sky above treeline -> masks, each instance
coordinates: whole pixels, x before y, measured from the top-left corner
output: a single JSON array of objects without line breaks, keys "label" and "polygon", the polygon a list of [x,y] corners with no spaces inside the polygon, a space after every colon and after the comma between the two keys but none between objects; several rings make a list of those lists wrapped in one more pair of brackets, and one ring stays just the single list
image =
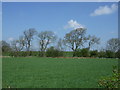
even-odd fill
[{"label": "sky above treeline", "polygon": [[63,38],[65,35],[67,33],[74,29],[81,27],[84,28],[84,27],[87,28],[87,32],[86,35],[94,35],[100,38],[101,38],[101,45],[100,43],[99,47],[104,47],[107,40],[111,39],[112,38],[117,38],[118,36],[118,3],[114,2],[96,2],[98,3],[92,2],[15,2],[3,2],[2,5],[2,35],[3,35],[2,39],[9,42],[15,39],[18,39],[20,35],[23,35],[23,31],[28,29],[31,28],[35,28],[38,32],[45,31],[53,31],[58,37],[59,38]]}]

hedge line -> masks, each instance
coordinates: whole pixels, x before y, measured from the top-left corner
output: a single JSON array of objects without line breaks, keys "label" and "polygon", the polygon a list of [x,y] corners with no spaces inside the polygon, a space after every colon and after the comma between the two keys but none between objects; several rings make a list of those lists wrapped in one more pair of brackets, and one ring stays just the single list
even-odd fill
[{"label": "hedge line", "polygon": [[109,50],[103,51],[98,51],[100,52],[96,51],[98,50],[90,51],[86,49],[81,49],[73,52],[65,51],[67,52],[63,51],[60,51],[56,49],[52,48],[48,48],[46,52],[34,51],[28,51],[30,52],[25,51],[15,52],[16,51],[6,52],[2,53],[3,56],[8,56],[21,57],[32,56],[47,57],[92,57],[107,58],[120,58],[120,50],[117,52],[107,51]]}]

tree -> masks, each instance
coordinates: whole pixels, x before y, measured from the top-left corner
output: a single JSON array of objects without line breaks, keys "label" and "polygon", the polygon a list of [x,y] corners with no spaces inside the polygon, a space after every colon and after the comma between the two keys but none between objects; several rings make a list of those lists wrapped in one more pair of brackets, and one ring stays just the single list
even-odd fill
[{"label": "tree", "polygon": [[25,46],[27,51],[30,51],[31,43],[31,42],[33,38],[33,36],[37,34],[37,31],[33,28],[31,28],[29,29],[25,31],[24,30],[24,34]]},{"label": "tree", "polygon": [[13,51],[18,51],[16,52],[23,50],[23,49],[25,45],[25,41],[23,36],[21,36],[21,38],[20,36],[18,40],[13,40],[11,43]]},{"label": "tree", "polygon": [[19,56],[17,55],[21,52],[19,51],[22,51],[25,45],[25,41],[23,36],[20,36],[18,40],[14,40],[11,42],[11,46],[14,52],[13,54],[15,54],[12,56]]},{"label": "tree", "polygon": [[[57,38],[55,34],[51,31],[43,31],[45,32],[40,32],[38,35],[39,42],[40,48],[40,52],[43,52],[41,53],[43,57],[45,54],[45,52],[49,44],[53,43],[56,39]],[[40,56],[40,53],[39,54]]]},{"label": "tree", "polygon": [[3,54],[7,53],[11,51],[11,47],[10,46],[7,42],[2,40],[1,42],[0,40],[0,47]]},{"label": "tree", "polygon": [[120,39],[116,38],[113,38],[107,41],[106,49],[112,51],[113,52],[117,52],[120,48]]},{"label": "tree", "polygon": [[[84,41],[85,43],[86,37],[85,38],[86,29],[84,28],[79,28],[74,30],[73,30],[65,35],[64,39],[65,45],[72,49],[74,52],[81,46],[83,46]],[[73,55],[74,57],[74,54]]]},{"label": "tree", "polygon": [[63,44],[65,44],[64,40],[63,40],[60,38],[57,43],[57,44],[56,48],[61,51],[64,51],[65,49],[65,45]]},{"label": "tree", "polygon": [[100,42],[100,38],[97,38],[94,34],[94,36],[89,35],[87,38],[88,44],[88,49],[90,50],[91,47],[95,44],[99,44]]}]

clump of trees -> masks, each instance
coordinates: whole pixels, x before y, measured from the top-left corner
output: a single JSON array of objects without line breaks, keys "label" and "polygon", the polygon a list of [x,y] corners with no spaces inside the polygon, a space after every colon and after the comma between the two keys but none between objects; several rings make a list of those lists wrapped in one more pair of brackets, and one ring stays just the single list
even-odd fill
[{"label": "clump of trees", "polygon": [[[88,45],[88,46],[85,50],[85,48],[82,50],[81,51],[83,55],[81,56],[89,56],[88,53],[91,47],[95,44],[99,44],[100,42],[100,38],[98,38],[95,36],[87,35],[89,36],[84,35],[86,34],[86,28],[78,28],[74,30],[73,30],[65,35],[64,39],[65,45],[69,47],[74,53],[73,52],[73,57],[76,56],[76,53],[78,54],[79,50],[77,49],[81,49],[87,41]],[[77,55],[78,56],[80,55]]]},{"label": "clump of trees", "polygon": [[[69,32],[70,33],[65,34],[64,38],[63,39],[61,38],[57,39],[59,38],[55,35],[55,33],[51,31],[47,31],[37,32],[34,28],[30,28],[30,29],[24,31],[23,33],[24,34],[20,36],[19,39],[11,41],[11,43],[9,44],[5,41],[1,41],[0,44],[1,42],[0,48],[1,46],[3,55],[18,56],[32,56],[49,57],[53,57],[66,56],[66,48],[69,48],[73,51],[71,52],[67,52],[67,54],[72,54],[73,57],[91,57],[108,58],[120,58],[120,39],[116,38],[113,38],[107,41],[106,48],[105,50],[101,51],[95,50],[91,50],[92,46],[93,48],[95,44],[100,44],[100,38],[96,37],[95,35],[91,36],[91,35],[86,36],[86,28],[78,28]],[[31,48],[32,46],[32,42],[35,38],[36,37],[38,41],[39,48],[37,51],[33,51]],[[51,45],[55,45],[55,46],[50,47]],[[56,42],[56,45],[55,44]]]}]

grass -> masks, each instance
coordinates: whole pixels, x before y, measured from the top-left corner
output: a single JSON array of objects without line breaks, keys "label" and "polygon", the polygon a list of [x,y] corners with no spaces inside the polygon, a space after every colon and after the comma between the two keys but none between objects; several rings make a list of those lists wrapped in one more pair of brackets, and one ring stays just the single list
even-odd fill
[{"label": "grass", "polygon": [[3,82],[3,88],[5,88],[8,86],[10,86],[14,88],[98,88],[98,81],[101,77],[106,76],[108,76],[112,74],[112,65],[117,65],[118,61],[119,60],[113,59],[75,59],[69,58],[71,59],[55,58],[48,58],[30,57],[24,58],[20,57],[22,58],[3,58],[3,63],[2,61],[3,69],[2,67],[3,73],[2,71],[3,77],[2,76]]}]

